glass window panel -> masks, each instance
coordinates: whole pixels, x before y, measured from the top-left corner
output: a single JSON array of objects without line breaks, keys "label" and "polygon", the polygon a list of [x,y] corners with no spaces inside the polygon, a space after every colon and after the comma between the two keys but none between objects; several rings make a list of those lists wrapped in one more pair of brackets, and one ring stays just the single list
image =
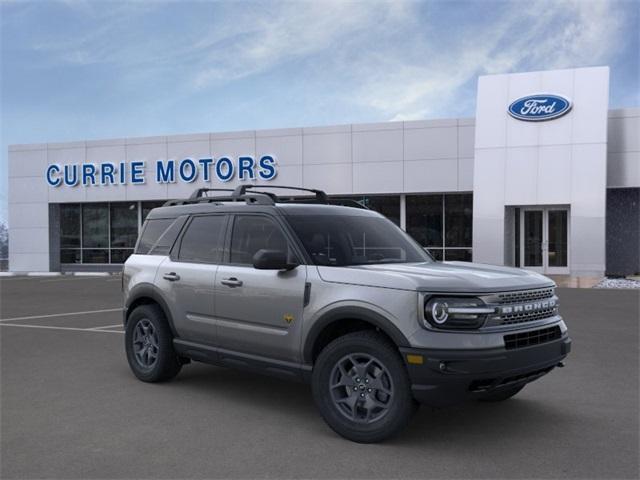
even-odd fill
[{"label": "glass window panel", "polygon": [[174,221],[174,219],[151,219],[145,223],[142,231],[140,240],[137,246],[136,253],[141,254],[147,254],[151,248],[165,231]]},{"label": "glass window panel", "polygon": [[224,229],[226,222],[226,216],[222,215],[209,215],[207,216],[198,216],[194,217],[187,227],[180,244],[180,249],[178,257],[179,261],[190,262],[218,263],[221,259]]},{"label": "glass window panel", "polygon": [[[332,197],[332,200],[340,204],[341,201],[355,201],[366,207],[383,215],[393,222],[397,225],[400,225],[400,196],[386,195],[381,195],[377,196],[348,196]],[[347,202],[343,203],[348,206],[351,205]]]},{"label": "glass window panel", "polygon": [[177,218],[161,235],[148,253],[152,255],[167,255],[173,246],[183,226],[188,218],[186,215]]},{"label": "glass window panel", "polygon": [[514,264],[516,267],[520,267],[520,252],[521,254],[520,245],[520,230],[521,226],[520,221],[520,208],[515,208],[515,232],[514,236],[515,246],[515,260]]},{"label": "glass window panel", "polygon": [[231,242],[230,263],[253,265],[253,257],[257,251],[261,249],[280,250],[288,253],[288,243],[286,238],[279,225],[278,225],[268,218],[260,216],[256,216],[242,215],[235,218]]},{"label": "glass window panel", "polygon": [[445,247],[472,247],[472,229],[473,217],[472,194],[448,194],[444,196],[445,208]]},{"label": "glass window panel", "polygon": [[137,202],[130,203],[114,203],[110,204],[110,215],[111,227],[110,231],[111,237],[111,248],[117,247],[120,248],[133,248],[137,239],[138,233],[138,221]]},{"label": "glass window panel", "polygon": [[111,264],[120,264],[124,263],[129,256],[133,253],[133,249],[111,249]]},{"label": "glass window panel", "polygon": [[382,214],[397,225],[400,225],[400,196],[368,196],[364,198],[364,205],[377,212]]},{"label": "glass window panel", "polygon": [[107,248],[109,244],[108,232],[109,228],[108,209],[108,204],[82,204],[82,224],[83,248],[92,247],[102,247]]},{"label": "glass window panel", "polygon": [[567,267],[567,262],[568,252],[567,248],[568,244],[567,215],[567,210],[550,210],[548,213],[548,235],[549,239],[548,246],[548,261],[550,267]]},{"label": "glass window panel", "polygon": [[61,249],[60,254],[60,262],[64,264],[77,263],[81,262],[81,249]]},{"label": "glass window panel", "polygon": [[142,202],[142,212],[141,210],[142,218],[142,222],[144,222],[150,211],[153,209],[161,206],[164,205],[165,201],[151,201],[147,202]]},{"label": "glass window panel", "polygon": [[445,258],[444,256],[445,261],[457,261],[472,262],[472,249],[445,249]]},{"label": "glass window panel", "polygon": [[406,200],[406,218],[407,232],[419,243],[425,247],[442,247],[443,241],[443,195],[407,195]]},{"label": "glass window panel", "polygon": [[437,249],[429,248],[428,251],[436,261],[442,261],[443,259],[443,250],[441,249]]},{"label": "glass window panel", "polygon": [[402,263],[425,262],[430,260],[422,248],[409,238],[396,226],[386,219],[368,215],[340,215],[336,216],[320,215],[292,215],[287,219],[316,265],[341,266],[388,263]]},{"label": "glass window panel", "polygon": [[81,230],[80,204],[62,204],[60,207],[60,248],[75,247],[80,247],[81,238],[80,234]]},{"label": "glass window panel", "polygon": [[83,249],[83,255],[82,259],[84,264],[91,263],[109,263],[109,249]]},{"label": "glass window panel", "polygon": [[542,266],[543,262],[542,253],[543,229],[543,224],[542,220],[543,216],[543,211],[524,211],[524,266]]}]

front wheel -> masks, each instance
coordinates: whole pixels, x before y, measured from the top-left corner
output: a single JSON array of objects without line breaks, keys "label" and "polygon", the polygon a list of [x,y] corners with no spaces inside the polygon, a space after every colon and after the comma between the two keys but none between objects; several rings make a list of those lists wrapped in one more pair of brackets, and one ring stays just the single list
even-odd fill
[{"label": "front wheel", "polygon": [[157,305],[142,305],[135,308],[129,317],[125,332],[125,346],[128,363],[135,376],[144,382],[157,382],[169,380],[177,375],[181,368],[181,363],[173,348],[173,336],[162,311]]},{"label": "front wheel", "polygon": [[356,442],[369,443],[382,441],[397,433],[406,426],[418,406],[411,394],[410,382],[404,365],[396,347],[383,336],[375,332],[362,331],[349,334],[332,341],[320,354],[313,369],[312,386],[315,402],[323,418],[332,429],[343,437]]}]

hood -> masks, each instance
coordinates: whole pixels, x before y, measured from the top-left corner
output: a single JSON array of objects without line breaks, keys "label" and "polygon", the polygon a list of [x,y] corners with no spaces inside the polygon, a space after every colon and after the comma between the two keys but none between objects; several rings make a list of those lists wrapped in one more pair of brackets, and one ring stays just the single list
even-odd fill
[{"label": "hood", "polygon": [[482,293],[546,287],[555,285],[553,281],[542,275],[534,272],[516,268],[464,262],[427,262],[423,263],[366,265],[345,267],[333,267],[319,266],[318,271],[323,281],[367,286],[421,291]]}]

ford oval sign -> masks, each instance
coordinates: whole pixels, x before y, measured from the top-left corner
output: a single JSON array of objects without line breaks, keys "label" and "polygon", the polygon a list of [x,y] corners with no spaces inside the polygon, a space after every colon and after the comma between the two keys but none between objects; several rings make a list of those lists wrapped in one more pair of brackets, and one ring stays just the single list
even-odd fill
[{"label": "ford oval sign", "polygon": [[508,111],[511,116],[517,119],[525,121],[542,121],[554,119],[562,116],[570,111],[572,104],[570,100],[562,96],[550,94],[537,94],[523,97],[518,99],[510,104]]}]

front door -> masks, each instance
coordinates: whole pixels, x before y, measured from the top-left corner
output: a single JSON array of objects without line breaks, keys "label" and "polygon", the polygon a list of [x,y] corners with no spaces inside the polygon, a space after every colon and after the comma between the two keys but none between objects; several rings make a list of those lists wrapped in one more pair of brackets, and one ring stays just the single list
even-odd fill
[{"label": "front door", "polygon": [[516,237],[517,245],[516,251],[519,256],[519,265],[525,268],[547,274],[569,274],[569,268],[568,260],[569,214],[568,209],[559,207],[528,207],[520,209],[519,222],[516,226],[518,230]]},{"label": "front door", "polygon": [[267,215],[249,214],[239,214],[234,217],[228,250],[225,254],[225,262],[218,267],[215,284],[215,308],[218,342],[220,348],[233,351],[295,362],[301,360],[299,355],[306,274],[306,265],[301,265],[289,271],[261,270],[253,268],[253,256],[260,249],[282,250],[294,257],[293,249],[283,228],[275,219]]}]

